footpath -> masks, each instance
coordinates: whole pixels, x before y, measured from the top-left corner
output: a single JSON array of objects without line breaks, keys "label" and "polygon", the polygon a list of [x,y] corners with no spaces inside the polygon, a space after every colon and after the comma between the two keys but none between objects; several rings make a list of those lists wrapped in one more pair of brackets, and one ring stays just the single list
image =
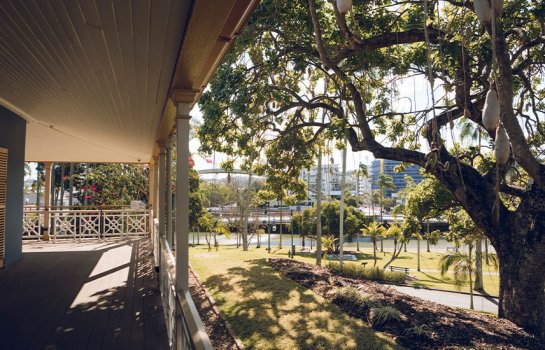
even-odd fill
[{"label": "footpath", "polygon": [[[447,306],[469,309],[470,305],[470,295],[465,293],[452,292],[448,291],[434,290],[407,286],[389,285],[391,287],[406,294]],[[478,311],[482,311],[497,314],[498,310],[498,299],[493,297],[486,296],[478,294],[474,294],[474,309]]]}]

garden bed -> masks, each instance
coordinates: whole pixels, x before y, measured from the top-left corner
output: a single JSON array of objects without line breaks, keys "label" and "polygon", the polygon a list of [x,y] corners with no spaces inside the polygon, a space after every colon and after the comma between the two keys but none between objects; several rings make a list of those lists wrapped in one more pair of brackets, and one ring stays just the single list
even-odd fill
[{"label": "garden bed", "polygon": [[[374,328],[395,338],[397,343],[409,349],[452,349],[462,347],[468,347],[480,349],[543,349],[544,345],[540,344],[536,339],[510,321],[492,316],[466,310],[448,307],[407,295],[375,282],[344,276],[330,269],[307,264],[288,259],[271,259],[270,264],[274,269],[334,303],[346,312],[371,324]],[[396,309],[400,313],[399,317],[392,316],[389,321],[381,322],[377,316],[380,312],[395,313]]]}]

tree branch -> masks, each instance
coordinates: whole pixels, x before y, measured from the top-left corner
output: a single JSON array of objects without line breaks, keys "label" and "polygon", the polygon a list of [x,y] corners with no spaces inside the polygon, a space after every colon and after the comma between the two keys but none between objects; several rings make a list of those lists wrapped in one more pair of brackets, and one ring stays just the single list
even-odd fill
[{"label": "tree branch", "polygon": [[[496,80],[500,103],[501,115],[501,119],[509,136],[515,159],[541,187],[545,187],[545,166],[536,159],[531,152],[526,141],[523,131],[513,112],[513,75],[510,58],[509,49],[500,21],[496,21],[495,46],[499,72],[499,79]],[[491,34],[491,27],[487,25],[487,29]]]}]

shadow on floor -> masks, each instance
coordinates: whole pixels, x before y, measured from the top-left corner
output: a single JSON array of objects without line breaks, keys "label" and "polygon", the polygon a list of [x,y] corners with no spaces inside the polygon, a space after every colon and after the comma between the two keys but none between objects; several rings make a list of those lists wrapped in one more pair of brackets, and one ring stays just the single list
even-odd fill
[{"label": "shadow on floor", "polygon": [[168,347],[160,296],[149,248],[149,239],[143,238],[110,245],[102,249],[83,251],[27,252],[21,259],[0,272],[0,338],[5,349],[167,349]]}]

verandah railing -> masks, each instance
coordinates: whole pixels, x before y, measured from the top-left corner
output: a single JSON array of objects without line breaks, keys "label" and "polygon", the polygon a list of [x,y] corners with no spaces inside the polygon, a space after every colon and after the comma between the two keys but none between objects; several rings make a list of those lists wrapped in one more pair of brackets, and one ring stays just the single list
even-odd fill
[{"label": "verandah railing", "polygon": [[173,350],[189,349],[194,350],[212,350],[213,348],[189,291],[177,291],[175,285],[176,272],[175,265],[175,257],[165,237],[159,233],[157,218],[154,222],[152,238],[155,261],[159,271],[159,281],[170,348]]},{"label": "verandah railing", "polygon": [[[49,210],[49,235],[51,239],[64,238],[73,238],[77,239],[86,238],[101,238],[123,236],[136,236],[145,235],[150,233],[150,211],[145,209],[141,210],[121,209],[89,209],[87,210]],[[28,209],[23,211],[23,239],[27,240],[32,239],[41,239],[43,236],[43,228],[45,225],[46,210],[34,210]]]}]

